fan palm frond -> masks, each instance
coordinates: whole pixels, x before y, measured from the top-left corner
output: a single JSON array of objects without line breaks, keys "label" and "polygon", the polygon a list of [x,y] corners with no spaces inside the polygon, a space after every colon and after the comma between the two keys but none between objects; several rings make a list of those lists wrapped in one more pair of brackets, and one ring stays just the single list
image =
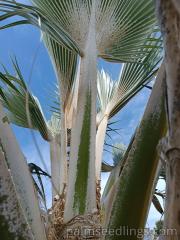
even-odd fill
[{"label": "fan palm frond", "polygon": [[77,53],[75,53],[63,47],[57,42],[50,37],[49,35],[45,34],[44,35],[44,41],[47,47],[57,76],[58,84],[57,94],[59,101],[60,99],[61,105],[59,109],[58,108],[58,103],[56,107],[52,109],[58,114],[59,111],[66,114],[67,127],[71,129],[72,121],[72,117],[76,109],[77,103],[78,92],[79,80],[79,61]]},{"label": "fan palm frond", "polygon": [[98,97],[98,110],[104,112],[105,114],[107,107],[108,103],[110,102],[112,98],[115,91],[115,81],[113,81],[107,73],[103,70],[100,71],[102,72],[98,72],[98,77],[97,75],[98,82],[97,80]]},{"label": "fan palm frond", "polygon": [[[147,44],[145,41],[149,34],[156,30],[156,20],[153,0],[115,0],[111,1],[103,0],[89,0],[85,1],[81,0],[54,0],[50,2],[47,0],[32,0],[36,7],[6,0],[4,1],[0,1],[0,10],[2,13],[0,20],[4,20],[17,15],[23,17],[23,19],[9,24],[0,28],[29,23],[41,27],[43,31],[47,33],[55,40],[63,46],[83,56],[83,53],[91,26],[91,21],[94,17],[96,32],[96,43],[99,56],[109,61],[133,62],[142,59],[152,45]],[[154,37],[149,37],[149,41],[154,41]]]},{"label": "fan palm frond", "polygon": [[[1,99],[5,108],[6,108],[8,117],[10,121],[11,122],[19,126],[27,128],[31,128],[40,132],[42,136],[45,140],[49,140],[50,136],[50,133],[47,125],[46,120],[44,115],[39,101],[28,89],[16,59],[15,58],[12,62],[15,72],[15,76],[11,74],[4,68],[5,69],[5,73],[0,72],[0,77],[1,83],[6,83],[6,85],[1,85],[1,90],[3,94],[1,94]],[[26,102],[26,98],[27,99],[28,99],[29,110],[31,119],[31,127],[27,117]],[[27,98],[27,94],[28,94],[28,98]]]},{"label": "fan palm frond", "polygon": [[[91,24],[92,17],[95,18],[96,32],[96,42],[99,56],[110,61],[133,61],[143,57],[150,45],[147,45],[144,40],[152,31],[156,25],[156,20],[153,1],[149,0],[120,1],[118,0],[109,1],[105,0],[95,0],[97,1],[89,0],[85,1],[81,0],[71,0],[67,1],[63,0],[53,1],[49,2],[48,0],[33,0],[33,2],[44,14],[48,18],[50,22],[55,23],[64,29],[78,45],[83,53]],[[143,51],[139,51],[140,46],[143,47]],[[154,40],[150,36],[149,40]]]},{"label": "fan palm frond", "polygon": [[56,73],[60,84],[60,88],[62,94],[61,98],[63,103],[67,102],[68,99],[72,89],[74,85],[74,81],[75,79],[78,61],[78,59],[77,54],[70,51],[61,46],[61,45],[46,34],[45,36],[44,34],[44,40],[47,47],[49,51],[55,70]]},{"label": "fan palm frond", "polygon": [[113,157],[113,161],[115,167],[121,160],[122,160],[124,155],[126,151],[126,146],[123,144],[115,144],[114,146],[116,147],[112,149]]},{"label": "fan palm frond", "polygon": [[10,23],[4,25],[0,27],[0,29],[4,29],[6,28],[24,24],[31,24],[40,28],[44,32],[48,33],[50,35],[58,42],[63,46],[80,54],[81,56],[80,50],[77,45],[71,38],[67,32],[58,24],[54,21],[51,21],[51,20],[47,14],[46,14],[39,8],[25,4],[19,3],[15,1],[3,0],[4,1],[0,1],[0,21],[3,21],[7,19],[11,18],[15,16],[19,16],[23,18],[22,20],[15,20]]},{"label": "fan palm frond", "polygon": [[155,43],[161,48],[153,48],[141,63],[126,63],[122,65],[121,72],[118,80],[114,81],[110,78],[108,74],[105,74],[103,70],[98,75],[98,102],[99,110],[98,117],[97,121],[100,122],[103,117],[107,115],[111,118],[123,108],[129,100],[143,88],[145,83],[146,84],[151,81],[155,76],[157,72],[160,62],[162,58],[162,51],[161,46],[162,42],[160,40]]},{"label": "fan palm frond", "polygon": [[59,134],[60,134],[61,126],[61,121],[59,117],[56,113],[53,113],[50,120],[47,122],[48,127],[50,130],[52,135],[55,136]]},{"label": "fan palm frond", "polygon": [[[99,31],[97,31],[98,39],[98,43],[100,47],[99,51],[99,55],[103,58],[109,61],[133,62],[137,62],[138,59],[142,59],[143,56],[148,53],[148,48],[153,46],[144,40],[148,37],[150,41],[154,41],[154,36],[148,35],[155,31],[156,31],[156,20],[153,1],[135,0],[122,1],[116,0],[112,1],[100,0],[99,3],[99,7],[97,11],[97,27]],[[141,47],[142,51],[139,51]]]}]

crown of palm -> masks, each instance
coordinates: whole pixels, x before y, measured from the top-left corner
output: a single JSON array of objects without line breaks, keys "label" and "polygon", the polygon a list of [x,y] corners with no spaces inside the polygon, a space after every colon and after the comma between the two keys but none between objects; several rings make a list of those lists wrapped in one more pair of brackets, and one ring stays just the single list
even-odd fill
[{"label": "crown of palm", "polygon": [[96,35],[96,43],[98,52],[98,56],[111,61],[116,61],[129,62],[136,61],[146,53],[147,49],[145,46],[145,38],[147,38],[154,28],[156,24],[156,20],[154,12],[153,0],[85,0],[87,1],[81,0],[33,0],[33,2],[51,22],[64,29],[78,46],[81,52],[83,53],[91,22],[93,16],[95,24],[94,26]]}]

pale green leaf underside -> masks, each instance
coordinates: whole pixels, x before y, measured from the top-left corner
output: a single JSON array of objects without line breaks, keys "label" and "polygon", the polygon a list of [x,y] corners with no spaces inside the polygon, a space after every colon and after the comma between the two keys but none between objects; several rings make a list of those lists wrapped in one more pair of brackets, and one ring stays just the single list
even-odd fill
[{"label": "pale green leaf underside", "polygon": [[[156,20],[154,10],[154,5],[152,0],[95,0],[96,8],[96,39],[99,56],[110,61],[118,61],[127,62],[135,61],[145,55],[149,46],[145,44],[145,39],[152,31],[152,30],[156,25]],[[80,0],[33,0],[33,2],[45,15],[50,22],[55,23],[60,27],[62,27],[77,44],[81,50],[83,52],[88,33],[93,0],[88,0],[84,1]],[[139,51],[141,46],[146,46],[143,51]]]},{"label": "pale green leaf underside", "polygon": [[[29,128],[31,128],[39,131],[42,136],[45,140],[49,140],[49,135],[50,133],[40,104],[38,100],[28,89],[25,82],[20,69],[16,60],[15,58],[12,62],[15,72],[15,76],[11,75],[4,67],[5,73],[0,72],[0,81],[5,84],[0,87],[2,93],[0,94],[4,107],[6,108],[8,117],[10,121],[11,122],[22,127]],[[26,100],[28,100],[31,123],[29,123],[27,117]],[[28,97],[27,99],[27,95],[28,93]]]},{"label": "pale green leaf underside", "polygon": [[[52,22],[46,14],[39,9],[35,7],[23,4],[14,1],[2,0],[4,1],[0,1],[0,22],[2,21],[0,28],[0,30],[19,25],[26,24],[31,24],[40,28],[43,32],[47,33],[54,39],[58,42],[60,43],[60,45],[74,51],[81,55],[80,50],[77,45],[63,28],[55,22]],[[3,23],[4,20],[14,17],[15,16],[19,16],[23,18],[23,20],[15,20],[10,23]]]},{"label": "pale green leaf underside", "polygon": [[[109,61],[133,62],[143,58],[146,53],[151,46],[146,44],[145,40],[149,34],[153,31],[156,25],[156,20],[153,0],[95,0],[96,8],[96,42],[99,56]],[[36,7],[29,6],[5,0],[0,2],[1,21],[16,15],[23,17],[26,20],[16,21],[11,24],[25,24],[27,20],[28,22],[41,28],[44,32],[48,34],[61,45],[83,56],[83,53],[89,29],[89,24],[91,13],[93,0],[88,0],[84,1],[80,0],[32,0]]]},{"label": "pale green leaf underside", "polygon": [[130,99],[144,87],[144,84],[146,84],[155,77],[160,62],[162,58],[162,43],[160,38],[156,42],[156,47],[151,49],[148,54],[141,63],[127,63],[123,64],[118,81],[113,81],[108,74],[102,71],[98,75],[98,109],[99,107],[98,118],[101,119],[106,113],[110,118],[112,117],[121,110]]},{"label": "pale green leaf underside", "polygon": [[77,53],[71,51],[63,47],[57,42],[47,34],[44,34],[44,41],[47,47],[52,60],[58,79],[59,85],[61,92],[61,101],[64,105],[65,106],[61,106],[64,108],[72,93],[74,88],[76,76],[77,69],[78,63],[78,57]]}]

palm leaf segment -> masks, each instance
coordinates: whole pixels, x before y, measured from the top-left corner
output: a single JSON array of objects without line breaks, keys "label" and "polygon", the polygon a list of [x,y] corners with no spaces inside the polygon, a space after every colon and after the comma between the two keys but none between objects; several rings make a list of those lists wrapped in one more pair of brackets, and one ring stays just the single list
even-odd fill
[{"label": "palm leaf segment", "polygon": [[[99,57],[101,57],[109,61],[133,62],[142,58],[147,52],[149,45],[146,45],[144,40],[152,31],[156,25],[156,21],[153,0],[92,0],[51,0],[32,0],[36,7],[29,6],[22,4],[6,0],[4,1],[0,1],[0,10],[2,13],[0,20],[4,20],[13,16],[18,15],[22,16],[24,19],[13,23],[9,26],[28,23],[40,26],[43,31],[47,33],[62,46],[72,50],[82,56],[89,30],[92,9],[95,9],[95,16],[96,20],[95,24],[96,30],[96,43]],[[138,50],[144,45],[143,51]],[[153,37],[149,39],[153,41]]]},{"label": "palm leaf segment", "polygon": [[96,25],[96,42],[99,56],[110,61],[120,61],[124,62],[135,61],[143,56],[147,52],[147,48],[143,48],[143,51],[139,51],[140,46],[144,46],[145,36],[148,36],[152,31],[156,24],[156,19],[154,13],[153,1],[149,0],[133,0],[115,0],[111,1],[105,0],[62,0],[54,0],[50,1],[46,0],[33,0],[33,2],[45,15],[53,24],[57,23],[57,25],[65,30],[77,44],[81,52],[83,53],[88,34],[91,16],[94,7],[95,11]]},{"label": "palm leaf segment", "polygon": [[[0,87],[1,91],[0,93],[1,99],[5,108],[6,108],[8,117],[10,121],[11,122],[19,126],[27,128],[31,128],[39,131],[42,136],[45,140],[49,140],[51,132],[46,122],[46,120],[42,111],[41,106],[37,98],[33,95],[30,92],[27,88],[26,84],[24,80],[16,59],[12,60],[12,61],[15,72],[16,77],[12,75],[11,75],[4,67],[5,73],[0,72],[0,77],[1,83],[3,83],[7,86],[2,86]],[[29,110],[31,121],[31,127],[30,124],[27,119],[26,100],[27,95],[28,93],[28,98]]]},{"label": "palm leaf segment", "polygon": [[76,52],[80,55],[81,55],[80,50],[77,45],[64,30],[61,26],[56,24],[55,22],[51,22],[51,21],[47,15],[39,9],[35,7],[19,3],[15,1],[3,0],[4,1],[0,1],[0,11],[1,15],[0,17],[0,21],[3,21],[10,18],[14,16],[20,16],[24,19],[22,20],[16,20],[11,23],[6,24],[1,26],[0,29],[4,29],[6,28],[24,24],[31,24],[35,26],[40,27],[42,31],[47,33],[55,39],[61,45],[67,48]]},{"label": "palm leaf segment", "polygon": [[154,78],[157,72],[159,64],[162,58],[162,50],[161,45],[162,43],[160,39],[156,43],[157,48],[153,48],[144,59],[141,63],[127,63],[123,64],[119,78],[117,81],[113,81],[108,74],[103,71],[98,73],[98,108],[97,123],[99,124],[105,115],[111,118],[122,109],[129,100],[138,92],[144,87],[144,84],[146,84]]},{"label": "palm leaf segment", "polygon": [[79,63],[77,54],[63,47],[49,36],[50,35],[44,34],[44,41],[47,47],[50,54],[55,71],[56,72],[59,83],[60,90],[60,94],[59,98],[61,98],[61,103],[64,105],[60,107],[64,110],[65,109],[66,109],[68,113],[69,111],[75,105],[75,93],[77,96],[78,80],[79,80],[77,75],[78,63]]},{"label": "palm leaf segment", "polygon": [[52,114],[51,118],[47,123],[48,127],[51,132],[51,135],[55,137],[56,136],[60,135],[61,123],[61,121],[57,114],[57,113],[53,114]]}]

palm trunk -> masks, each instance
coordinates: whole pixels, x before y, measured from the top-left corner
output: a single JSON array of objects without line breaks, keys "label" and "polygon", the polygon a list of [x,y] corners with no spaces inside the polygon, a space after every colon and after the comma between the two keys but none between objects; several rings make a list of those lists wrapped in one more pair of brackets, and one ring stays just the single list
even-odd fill
[{"label": "palm trunk", "polygon": [[156,149],[159,140],[165,132],[166,127],[166,123],[164,105],[164,70],[161,68],[154,87],[144,115],[140,126],[136,134],[135,139],[128,155],[128,157],[121,173],[118,183],[114,200],[108,227],[111,229],[119,229],[117,235],[107,235],[105,239],[131,240],[135,240],[139,239],[139,229],[144,229],[145,225],[151,197],[158,165],[158,155]]},{"label": "palm trunk", "polygon": [[[81,60],[79,90],[76,117],[74,125],[72,129],[71,151],[70,156],[70,163],[67,196],[65,208],[65,222],[71,219],[77,215],[82,215],[96,211],[96,194],[95,171],[95,149],[96,127],[96,91],[97,87],[96,83],[97,75],[97,68],[96,64],[97,54],[96,44],[95,25],[95,6],[94,6],[92,10],[92,14],[89,27],[89,32],[87,38],[84,54],[84,56]],[[93,6],[96,3],[93,0]]]},{"label": "palm trunk", "polygon": [[102,196],[101,201],[103,216],[103,226],[106,227],[107,227],[109,222],[113,205],[113,203],[115,196],[116,190],[118,186],[118,181],[119,179],[124,166],[127,160],[129,152],[131,149],[133,145],[136,133],[136,131],[130,142],[127,151],[126,149],[126,153],[123,158],[118,164],[112,171],[109,177],[107,182]]},{"label": "palm trunk", "polygon": [[[164,39],[165,59],[166,80],[167,84],[167,99],[168,109],[169,131],[167,141],[163,143],[162,149],[165,154],[165,158],[167,169],[167,194],[165,210],[165,219],[164,223],[166,229],[176,229],[178,236],[178,240],[180,237],[180,171],[180,42],[179,38],[180,32],[180,6],[179,1],[175,0],[156,0],[157,5],[158,15]],[[175,239],[175,236],[169,236],[165,239]]]},{"label": "palm trunk", "polygon": [[102,218],[102,223],[104,227],[106,227],[109,221],[112,207],[113,202],[117,186],[119,177],[119,174],[121,166],[117,165],[112,171],[109,177],[107,182],[101,199],[102,213],[103,217]]},{"label": "palm trunk", "polygon": [[6,117],[3,111],[2,105],[0,105],[0,140],[7,163],[11,171],[11,175],[12,175],[16,190],[19,196],[20,202],[30,226],[36,239],[39,240],[45,240],[46,238],[45,231],[44,227],[42,223],[40,211],[38,203],[37,195],[34,188],[32,178],[28,168],[28,166],[22,153],[20,150],[19,146],[15,137],[13,134]]},{"label": "palm trunk", "polygon": [[61,168],[60,164],[61,154],[61,147],[60,143],[59,136],[52,137],[52,140],[50,141],[50,145],[51,163],[51,175],[52,187],[52,191],[53,201],[55,196],[60,194],[60,176]]},{"label": "palm trunk", "polygon": [[67,184],[67,135],[66,118],[66,112],[64,111],[62,111],[61,116],[61,148],[60,165],[60,194],[62,194],[65,188],[64,188]]},{"label": "palm trunk", "polygon": [[108,117],[106,114],[102,120],[99,125],[98,128],[96,136],[96,180],[98,181],[100,180],[101,170],[102,160],[104,144],[105,140],[106,132],[108,121]]},{"label": "palm trunk", "polygon": [[0,147],[0,190],[1,188],[0,195],[0,233],[1,239],[6,240],[17,239],[28,240],[32,240],[35,238],[34,237],[31,230],[20,204],[18,196],[14,186],[14,183],[6,162],[5,156],[2,151],[1,146]]}]

